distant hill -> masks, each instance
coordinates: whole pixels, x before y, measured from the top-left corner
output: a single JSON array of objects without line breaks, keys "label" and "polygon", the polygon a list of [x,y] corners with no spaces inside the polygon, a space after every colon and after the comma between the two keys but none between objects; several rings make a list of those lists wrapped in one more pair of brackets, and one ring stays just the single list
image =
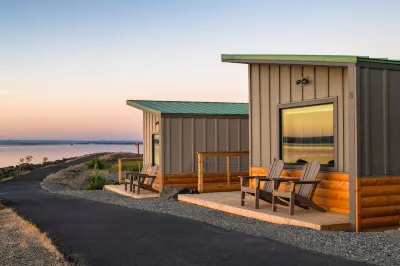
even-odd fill
[{"label": "distant hill", "polygon": [[143,145],[143,141],[133,140],[119,140],[115,141],[109,140],[0,140],[0,145],[62,145],[85,144],[90,145],[88,144],[115,145],[134,145],[132,144],[136,141]]}]

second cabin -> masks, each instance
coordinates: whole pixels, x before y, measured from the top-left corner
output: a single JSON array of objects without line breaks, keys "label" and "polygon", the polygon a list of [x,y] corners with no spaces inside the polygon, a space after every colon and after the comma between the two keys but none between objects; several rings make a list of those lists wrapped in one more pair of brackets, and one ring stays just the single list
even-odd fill
[{"label": "second cabin", "polygon": [[[199,188],[198,168],[200,156],[202,159],[201,165],[204,175],[200,185],[205,187],[205,191],[222,191],[237,190],[239,186],[239,175],[247,175],[249,167],[248,161],[249,137],[248,103],[214,102],[163,101],[144,100],[128,100],[127,105],[143,111],[143,137],[144,153],[143,158],[144,164],[159,165],[154,188],[160,191],[165,186],[185,187],[195,189]],[[227,183],[227,174],[232,182]]]}]

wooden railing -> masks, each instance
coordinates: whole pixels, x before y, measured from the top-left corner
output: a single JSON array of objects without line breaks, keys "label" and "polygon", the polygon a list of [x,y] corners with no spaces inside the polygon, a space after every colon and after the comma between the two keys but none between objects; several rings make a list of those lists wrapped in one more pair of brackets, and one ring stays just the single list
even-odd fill
[{"label": "wooden railing", "polygon": [[143,162],[143,158],[119,158],[118,161],[118,178],[119,184],[122,184],[122,163],[124,162],[128,162],[135,161],[139,162],[138,164],[138,168],[137,172],[140,172],[141,168],[141,162]]},{"label": "wooden railing", "polygon": [[198,152],[198,188],[199,192],[203,192],[204,190],[204,162],[207,156],[208,157],[225,157],[226,159],[226,174],[227,178],[226,183],[229,186],[231,183],[231,157],[234,156],[249,156],[249,152],[247,151],[226,151],[224,152]]}]

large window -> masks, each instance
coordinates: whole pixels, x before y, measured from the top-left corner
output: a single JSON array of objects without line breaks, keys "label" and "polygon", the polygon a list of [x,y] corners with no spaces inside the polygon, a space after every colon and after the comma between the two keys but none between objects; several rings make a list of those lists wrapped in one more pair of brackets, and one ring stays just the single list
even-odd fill
[{"label": "large window", "polygon": [[153,134],[152,137],[152,165],[159,165],[160,155],[159,135],[160,134]]},{"label": "large window", "polygon": [[304,164],[311,161],[318,161],[323,165],[333,167],[335,164],[334,160],[335,156],[334,133],[334,103],[297,107],[280,109],[280,131],[281,135],[280,138],[281,159],[288,164]]}]

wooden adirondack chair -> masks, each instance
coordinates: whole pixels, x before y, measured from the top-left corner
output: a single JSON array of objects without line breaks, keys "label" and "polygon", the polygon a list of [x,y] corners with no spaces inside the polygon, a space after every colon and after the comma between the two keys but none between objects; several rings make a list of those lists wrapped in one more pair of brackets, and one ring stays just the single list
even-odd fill
[{"label": "wooden adirondack chair", "polygon": [[[158,166],[156,165],[151,167],[151,171],[150,174],[140,174],[135,177],[137,177],[136,179],[132,181],[133,190],[136,194],[140,194],[140,189],[144,189],[150,191],[159,193],[158,192],[156,189],[152,188],[152,186],[156,178],[156,175],[155,175],[158,168]],[[144,181],[147,180],[146,182]]]},{"label": "wooden adirondack chair", "polygon": [[[273,185],[272,180],[276,180],[275,186],[277,190],[281,180],[288,180],[284,178],[279,178],[282,171],[285,163],[281,160],[274,159],[274,161],[270,168],[268,175],[264,177],[262,176],[240,176],[241,184],[241,206],[244,206],[245,194],[249,194],[255,196],[255,202],[254,208],[257,209],[259,208],[259,201],[260,199],[267,202],[272,203],[272,199]],[[254,188],[250,187],[250,179],[256,179],[256,187]],[[260,181],[265,181],[264,185],[262,189],[260,187]]]},{"label": "wooden adirondack chair", "polygon": [[[295,181],[294,180],[282,181],[281,182],[290,182],[290,192],[282,192],[275,189],[273,190],[272,205],[272,211],[275,212],[277,211],[276,202],[278,198],[282,202],[286,202],[289,206],[289,215],[294,215],[294,205],[298,206],[304,209],[312,208],[318,211],[325,212],[325,209],[315,204],[312,199],[314,195],[317,186],[320,182],[320,180],[316,180],[316,178],[320,169],[320,164],[317,160],[306,164],[303,169],[302,174],[299,180]],[[297,193],[295,190],[296,183],[300,185]]]},{"label": "wooden adirondack chair", "polygon": [[135,176],[139,174],[146,174],[147,170],[150,168],[151,164],[144,164],[140,172],[129,172],[125,173],[125,180],[124,182],[125,186],[125,190],[127,190],[127,185],[130,184],[130,191],[132,191],[132,181]]}]

